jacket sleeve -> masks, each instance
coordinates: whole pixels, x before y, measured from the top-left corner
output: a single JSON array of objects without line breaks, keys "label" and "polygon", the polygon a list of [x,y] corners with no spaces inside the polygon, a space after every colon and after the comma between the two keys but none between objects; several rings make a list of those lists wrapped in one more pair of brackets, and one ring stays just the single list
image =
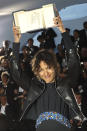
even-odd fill
[{"label": "jacket sleeve", "polygon": [[66,54],[67,66],[67,74],[69,81],[70,79],[71,88],[73,88],[77,86],[79,77],[80,75],[80,66],[79,57],[78,57],[76,49],[73,44],[70,37],[67,33],[68,32],[66,32],[62,34],[64,41],[64,45],[66,50]]},{"label": "jacket sleeve", "polygon": [[74,113],[76,117],[77,115],[80,119],[84,120],[85,117],[84,116],[80,110],[77,104],[74,93],[72,88],[75,87],[76,87],[78,81],[80,70],[80,66],[79,59],[76,52],[75,48],[73,47],[73,43],[72,43],[70,38],[66,32],[62,34],[63,36],[65,46],[67,53],[67,59],[68,73],[66,78],[62,80],[60,86],[57,87],[58,91],[60,95],[67,104],[68,104],[70,108],[70,110],[71,108]]},{"label": "jacket sleeve", "polygon": [[28,79],[28,76],[24,73],[20,71],[19,64],[19,52],[20,44],[18,43],[13,43],[13,53],[11,57],[10,55],[10,70],[13,78],[18,85],[22,86],[22,88],[25,88],[23,89],[28,90],[31,83],[30,81],[31,81],[29,77]]}]

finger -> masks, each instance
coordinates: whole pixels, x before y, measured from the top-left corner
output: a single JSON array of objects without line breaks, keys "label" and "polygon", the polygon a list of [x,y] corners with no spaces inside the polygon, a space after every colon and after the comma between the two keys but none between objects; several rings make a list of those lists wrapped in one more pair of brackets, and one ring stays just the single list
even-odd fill
[{"label": "finger", "polygon": [[54,9],[57,17],[58,15],[59,17],[59,15],[58,11],[56,7],[54,7]]},{"label": "finger", "polygon": [[55,19],[54,24],[59,24],[60,23],[57,19],[56,21]]},{"label": "finger", "polygon": [[54,27],[59,27],[61,26],[57,23],[54,23]]},{"label": "finger", "polygon": [[15,22],[13,20],[13,26],[15,26]]},{"label": "finger", "polygon": [[13,31],[15,35],[20,35],[21,33],[19,28],[15,27],[13,27]]},{"label": "finger", "polygon": [[58,16],[52,19],[55,21],[58,21],[62,19],[60,18],[62,17]]},{"label": "finger", "polygon": [[20,32],[20,28],[16,26],[14,26],[13,28],[13,32],[14,31]]}]

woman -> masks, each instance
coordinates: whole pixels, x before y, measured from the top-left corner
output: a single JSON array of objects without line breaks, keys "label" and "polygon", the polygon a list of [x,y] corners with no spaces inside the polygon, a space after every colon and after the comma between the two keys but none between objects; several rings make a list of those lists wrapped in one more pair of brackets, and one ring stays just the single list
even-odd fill
[{"label": "woman", "polygon": [[[75,100],[72,90],[73,87],[76,86],[79,74],[79,64],[77,55],[72,43],[65,29],[61,20],[60,16],[58,14],[58,16],[54,18],[54,23],[56,27],[60,30],[64,39],[65,47],[66,48],[68,61],[67,60],[68,66],[67,77],[63,78],[65,79],[61,79],[58,77],[57,68],[57,62],[56,57],[52,51],[50,50],[41,50],[36,54],[32,60],[31,64],[32,66],[32,71],[34,72],[35,76],[33,79],[29,78],[27,78],[25,74],[21,74],[18,67],[19,56],[18,51],[19,53],[19,43],[21,36],[19,28],[14,26],[13,28],[14,38],[13,50],[13,55],[11,58],[11,71],[16,82],[19,84],[28,91],[27,98],[24,105],[24,110],[21,116],[20,121],[25,120],[30,120],[28,119],[34,120],[36,121],[35,125],[36,131],[48,131],[48,130],[52,131],[56,131],[60,130],[63,131],[67,131],[71,130],[71,126],[69,120],[72,119],[77,116],[81,119],[84,117],[80,111]],[[25,131],[29,130],[28,126]]]}]

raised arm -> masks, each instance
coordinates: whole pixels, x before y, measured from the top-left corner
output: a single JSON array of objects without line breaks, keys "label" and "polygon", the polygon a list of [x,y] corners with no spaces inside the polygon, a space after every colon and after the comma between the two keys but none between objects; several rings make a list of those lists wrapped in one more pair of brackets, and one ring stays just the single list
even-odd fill
[{"label": "raised arm", "polygon": [[80,110],[79,109],[76,101],[75,98],[73,90],[71,88],[75,87],[77,85],[80,71],[80,66],[79,59],[77,55],[76,49],[74,47],[69,35],[67,33],[65,29],[61,19],[58,13],[58,16],[54,18],[54,23],[56,28],[57,27],[59,29],[62,34],[64,41],[64,45],[67,52],[67,60],[68,72],[67,77],[63,80],[64,84],[65,85],[59,85],[61,86],[56,89],[60,92],[60,93],[62,97],[71,108],[74,112],[77,117],[78,115],[80,119],[84,120],[85,117],[84,116]]},{"label": "raised arm", "polygon": [[20,41],[21,36],[20,29],[17,25],[16,27],[13,23],[13,29],[14,41],[15,43],[19,43]]},{"label": "raised arm", "polygon": [[64,40],[64,46],[66,50],[66,57],[68,70],[67,74],[68,72],[68,77],[71,83],[71,87],[75,87],[78,82],[79,75],[80,71],[80,65],[78,56],[75,48],[68,33],[67,33],[65,29],[62,21],[58,13],[57,14],[58,16],[54,18],[54,23],[56,28],[57,27],[61,33]]},{"label": "raised arm", "polygon": [[27,90],[29,89],[30,81],[30,80],[25,73],[21,72],[19,66],[19,55],[20,41],[21,36],[20,29],[20,28],[13,25],[13,34],[14,38],[13,47],[13,54],[10,58],[10,70],[13,78],[16,82],[18,85],[22,86],[22,89],[23,87],[26,91]]},{"label": "raised arm", "polygon": [[13,46],[13,54],[15,57],[17,63],[18,65],[19,59],[19,52],[20,44],[20,40],[21,36],[20,29],[19,27],[13,25],[13,35],[14,39]]},{"label": "raised arm", "polygon": [[58,28],[58,29],[61,33],[64,39],[64,45],[67,51],[70,49],[73,49],[73,44],[70,37],[66,31],[64,27],[64,25],[62,21],[60,16],[59,15],[57,11],[56,10],[57,17],[54,18],[54,26]]}]

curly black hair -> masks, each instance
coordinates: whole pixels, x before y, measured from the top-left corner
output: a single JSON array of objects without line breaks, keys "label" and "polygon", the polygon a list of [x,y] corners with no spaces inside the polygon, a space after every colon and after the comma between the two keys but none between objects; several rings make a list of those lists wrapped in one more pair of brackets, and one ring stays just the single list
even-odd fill
[{"label": "curly black hair", "polygon": [[38,73],[39,73],[40,66],[40,62],[43,61],[50,67],[53,67],[55,71],[55,78],[57,76],[58,72],[58,68],[57,63],[58,65],[57,61],[56,56],[53,51],[45,49],[41,49],[43,50],[38,51],[34,57],[31,62],[32,68],[32,70],[37,77],[39,77]]}]

